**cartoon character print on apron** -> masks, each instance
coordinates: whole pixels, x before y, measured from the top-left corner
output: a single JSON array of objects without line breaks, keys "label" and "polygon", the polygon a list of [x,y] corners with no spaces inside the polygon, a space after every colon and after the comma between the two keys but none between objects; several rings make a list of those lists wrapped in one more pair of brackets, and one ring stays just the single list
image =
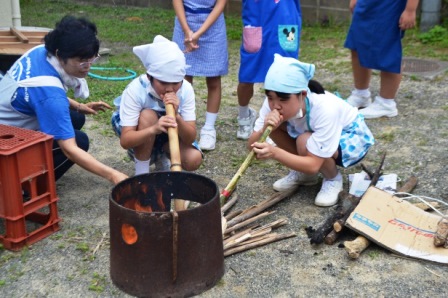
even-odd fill
[{"label": "cartoon character print on apron", "polygon": [[279,43],[283,50],[287,51],[288,52],[293,52],[298,51],[298,39],[299,29],[297,25],[279,25],[278,28],[278,35]]},{"label": "cartoon character print on apron", "polygon": [[297,0],[242,0],[243,9],[242,13],[243,23],[243,33],[240,54],[240,58],[239,81],[248,83],[263,82],[265,78],[267,71],[272,63],[275,52],[285,57],[290,57],[297,58],[300,44],[301,18],[301,13],[300,6]]}]

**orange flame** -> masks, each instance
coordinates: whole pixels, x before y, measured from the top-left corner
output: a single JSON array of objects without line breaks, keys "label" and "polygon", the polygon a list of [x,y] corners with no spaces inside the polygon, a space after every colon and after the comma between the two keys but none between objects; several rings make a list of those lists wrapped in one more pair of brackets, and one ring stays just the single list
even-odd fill
[{"label": "orange flame", "polygon": [[150,205],[146,206],[141,205],[140,201],[138,200],[136,200],[134,206],[134,210],[138,211],[147,212],[149,213],[153,211]]},{"label": "orange flame", "polygon": [[165,211],[165,205],[163,201],[162,195],[162,191],[161,190],[157,190],[157,201],[158,207],[159,207],[161,211]]}]

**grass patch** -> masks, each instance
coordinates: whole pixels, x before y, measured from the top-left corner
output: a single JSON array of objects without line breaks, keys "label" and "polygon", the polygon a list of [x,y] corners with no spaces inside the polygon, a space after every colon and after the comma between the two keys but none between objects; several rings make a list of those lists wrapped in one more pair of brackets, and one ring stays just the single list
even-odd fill
[{"label": "grass patch", "polygon": [[93,275],[93,278],[90,284],[88,289],[91,291],[97,292],[100,293],[104,291],[104,289],[106,282],[106,277],[99,274],[95,272]]},{"label": "grass patch", "polygon": [[380,252],[377,250],[371,250],[366,254],[372,259],[376,259],[380,256]]},{"label": "grass patch", "polygon": [[393,142],[394,138],[395,137],[394,132],[384,132],[379,134],[374,138],[387,142]]},{"label": "grass patch", "polygon": [[87,243],[83,242],[79,243],[76,246],[76,250],[78,250],[82,252],[88,252],[89,250],[89,245]]}]

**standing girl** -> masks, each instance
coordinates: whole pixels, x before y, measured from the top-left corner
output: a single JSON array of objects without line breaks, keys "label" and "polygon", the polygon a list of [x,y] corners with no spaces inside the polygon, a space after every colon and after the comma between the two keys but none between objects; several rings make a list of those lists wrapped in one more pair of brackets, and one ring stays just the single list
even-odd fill
[{"label": "standing girl", "polygon": [[251,134],[253,130],[254,123],[257,117],[256,112],[250,105],[250,101],[254,94],[254,84],[263,82],[266,76],[268,70],[273,61],[273,55],[277,53],[285,57],[299,58],[299,53],[301,28],[302,24],[300,0],[242,0],[242,20],[243,26],[242,41],[240,49],[240,67],[239,67],[237,92],[238,102],[238,125],[237,138],[247,140]]},{"label": "standing girl", "polygon": [[228,74],[228,56],[226,30],[225,22],[223,12],[227,0],[173,0],[173,4],[176,14],[173,40],[186,54],[186,63],[190,66],[186,71],[186,80],[193,84],[193,76],[202,76],[206,77],[206,81],[208,93],[207,100],[207,110],[205,119],[205,123],[201,130],[200,135],[199,147],[204,150],[214,150],[216,141],[216,132],[215,125],[221,101],[221,76]]},{"label": "standing girl", "polygon": [[[367,153],[370,146],[374,144],[374,139],[362,116],[355,108],[331,93],[318,94],[311,92],[308,87],[309,81],[314,75],[314,65],[301,62],[293,58],[286,58],[275,53],[274,62],[268,70],[265,81],[265,92],[267,96],[262,107],[253,132],[249,139],[248,144],[254,151],[258,159],[274,159],[293,170],[288,176],[274,183],[274,189],[283,190],[300,185],[317,183],[317,173],[321,173],[324,177],[322,187],[315,200],[315,204],[319,206],[331,206],[337,203],[338,193],[342,190],[343,180],[337,166],[348,167],[358,163]],[[278,146],[276,147],[269,144],[256,142],[268,125],[273,125],[273,130],[270,136]]]}]

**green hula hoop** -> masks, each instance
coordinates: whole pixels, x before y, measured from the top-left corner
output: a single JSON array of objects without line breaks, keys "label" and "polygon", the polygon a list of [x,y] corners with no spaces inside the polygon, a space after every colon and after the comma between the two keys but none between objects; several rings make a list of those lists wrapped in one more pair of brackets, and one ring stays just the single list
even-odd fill
[{"label": "green hula hoop", "polygon": [[135,78],[137,76],[136,72],[130,69],[127,69],[115,67],[93,67],[93,66],[89,69],[94,70],[123,70],[128,73],[130,73],[130,75],[129,76],[119,77],[109,77],[103,76],[90,72],[89,71],[88,76],[98,79],[104,80],[117,81],[127,80]]}]

